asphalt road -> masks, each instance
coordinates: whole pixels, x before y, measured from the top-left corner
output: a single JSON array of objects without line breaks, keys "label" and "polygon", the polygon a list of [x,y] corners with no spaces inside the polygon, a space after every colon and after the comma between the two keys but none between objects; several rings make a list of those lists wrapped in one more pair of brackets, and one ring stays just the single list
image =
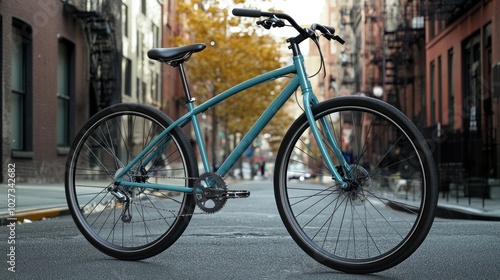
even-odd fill
[{"label": "asphalt road", "polygon": [[[323,266],[312,259],[301,250],[288,235],[282,224],[275,205],[271,185],[267,183],[247,183],[234,188],[252,190],[251,198],[228,201],[225,208],[216,214],[195,216],[185,233],[172,247],[155,257],[139,262],[119,261],[106,256],[90,245],[80,234],[69,216],[65,216],[27,224],[16,225],[14,230],[6,226],[0,227],[0,252],[4,257],[0,265],[0,279],[208,279],[482,279],[499,279],[500,273],[498,258],[500,254],[500,222],[491,222],[437,219],[429,236],[417,252],[400,265],[380,273],[369,275],[349,275]],[[15,273],[8,271],[11,248],[8,242],[13,232],[15,241]]]}]

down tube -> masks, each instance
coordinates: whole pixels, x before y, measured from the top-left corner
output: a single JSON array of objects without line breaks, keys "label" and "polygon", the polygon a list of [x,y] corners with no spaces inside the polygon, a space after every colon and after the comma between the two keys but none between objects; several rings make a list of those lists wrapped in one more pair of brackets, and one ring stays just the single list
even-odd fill
[{"label": "down tube", "polygon": [[[135,157],[116,177],[116,183],[122,183],[121,177],[125,174],[148,153],[149,153],[154,146],[173,129],[178,126],[183,127],[191,121],[197,121],[195,117],[198,114],[204,112],[213,106],[237,93],[256,85],[281,77],[285,75],[295,73],[295,69],[294,65],[284,67],[280,68],[243,82],[240,84],[219,94],[194,108],[192,107],[189,108],[190,111],[171,124]],[[204,143],[201,141],[201,134],[200,130],[195,128],[196,130],[195,134],[197,138],[198,143]],[[206,157],[206,151],[200,150],[204,157]],[[210,170],[207,162],[205,167],[207,172]]]},{"label": "down tube", "polygon": [[299,84],[299,80],[298,76],[294,76],[294,77],[277,97],[263,113],[261,116],[227,158],[221,165],[217,171],[218,175],[225,176],[229,170],[242,155],[248,147],[255,139],[258,135],[275,115],[283,106],[293,93],[298,88]]}]

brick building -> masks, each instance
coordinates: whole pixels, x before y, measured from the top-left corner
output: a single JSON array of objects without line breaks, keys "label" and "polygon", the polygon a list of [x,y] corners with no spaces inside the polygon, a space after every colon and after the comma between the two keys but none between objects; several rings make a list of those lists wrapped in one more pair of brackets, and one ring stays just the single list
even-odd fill
[{"label": "brick building", "polygon": [[[176,0],[115,1],[111,0],[48,0],[32,1],[10,0],[0,2],[0,67],[1,85],[2,145],[0,151],[0,159],[2,171],[10,163],[16,163],[16,181],[21,182],[63,182],[65,161],[75,135],[92,114],[112,104],[124,101],[145,103],[159,108],[175,119],[182,111],[182,104],[176,101],[181,93],[177,70],[148,59],[146,53],[150,48],[170,46],[169,36],[183,32],[175,18]],[[5,181],[5,172],[1,172],[0,181]]]},{"label": "brick building", "polygon": [[485,179],[500,178],[500,161],[498,145],[498,136],[500,125],[500,49],[500,0],[476,1],[461,1],[436,1],[441,3],[428,3],[427,8],[426,41],[427,123],[428,127],[436,127],[439,123],[442,143],[439,155],[440,163],[455,166],[455,170],[462,170],[465,178],[476,177]]},{"label": "brick building", "polygon": [[[446,189],[450,184],[463,185],[477,183],[482,186],[498,185],[500,174],[500,152],[498,139],[500,124],[500,52],[498,46],[500,42],[500,0],[488,0],[482,1],[460,0],[453,1],[443,0],[430,1],[390,0],[367,1],[351,0],[326,0],[329,24],[336,27],[352,47],[346,48],[335,54],[336,60],[329,56],[331,74],[324,82],[335,86],[346,85],[345,78],[354,68],[354,81],[349,94],[362,94],[380,98],[398,108],[414,122],[428,140],[439,170],[441,185]],[[488,190],[479,195],[488,196]],[[373,90],[378,87],[378,94]]]},{"label": "brick building", "polygon": [[[87,76],[87,53],[84,33],[79,24],[74,18],[64,13],[62,1],[53,0],[44,1],[0,1],[0,55],[2,84],[0,88],[2,94],[1,107],[2,121],[1,125],[2,137],[1,157],[2,170],[10,163],[16,164],[16,181],[62,181],[64,165],[70,142],[74,136],[75,128],[81,126],[84,118],[79,112],[88,112],[88,103],[85,99],[88,88],[86,84]],[[2,181],[5,175],[2,171]]]}]

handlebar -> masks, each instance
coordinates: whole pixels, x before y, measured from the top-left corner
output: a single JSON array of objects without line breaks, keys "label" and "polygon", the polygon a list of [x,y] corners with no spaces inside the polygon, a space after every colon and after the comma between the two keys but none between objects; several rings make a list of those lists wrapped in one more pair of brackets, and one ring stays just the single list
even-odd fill
[{"label": "handlebar", "polygon": [[322,32],[324,34],[332,34],[332,36],[335,32],[335,28],[314,23],[314,24],[311,25],[311,28],[314,32],[314,30],[318,30]]},{"label": "handlebar", "polygon": [[234,16],[247,17],[258,17],[256,18],[263,16],[272,16],[272,13],[268,13],[264,12],[264,15],[262,11],[254,9],[248,9],[236,8],[232,10],[232,12]]},{"label": "handlebar", "polygon": [[335,33],[335,29],[332,27],[319,24],[313,24],[311,27],[312,30],[319,30],[328,40],[332,40],[332,39],[337,41],[341,44],[344,44],[345,42],[343,39],[336,35],[334,35]]},{"label": "handlebar", "polygon": [[[247,17],[252,17],[256,18],[263,17],[268,17],[274,19],[283,19],[288,21],[299,33],[301,37],[301,41],[307,38],[311,38],[312,34],[309,31],[313,30],[314,35],[316,30],[320,31],[328,40],[335,40],[344,45],[345,41],[335,34],[335,28],[319,24],[313,24],[309,30],[301,27],[297,24],[293,18],[286,14],[282,13],[266,12],[254,9],[235,8],[231,11],[234,16]],[[273,27],[280,27],[284,25],[273,25]],[[270,28],[272,26],[267,25],[266,28]]]},{"label": "handlebar", "polygon": [[259,10],[253,9],[234,8],[232,12],[234,16],[249,17],[275,17],[279,19],[284,19],[288,21],[301,35],[307,36],[307,32],[297,24],[293,18],[288,15],[283,13],[265,12]]}]

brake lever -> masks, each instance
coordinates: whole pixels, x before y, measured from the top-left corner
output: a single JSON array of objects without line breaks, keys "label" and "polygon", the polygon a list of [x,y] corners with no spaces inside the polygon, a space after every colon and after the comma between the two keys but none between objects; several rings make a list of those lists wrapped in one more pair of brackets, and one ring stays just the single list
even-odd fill
[{"label": "brake lever", "polygon": [[260,25],[266,29],[270,29],[272,25],[271,23],[271,25],[265,20],[261,21],[257,21],[256,24],[259,25]]},{"label": "brake lever", "polygon": [[267,29],[269,29],[272,27],[276,28],[277,27],[283,27],[285,26],[285,22],[282,20],[273,15],[274,16],[267,19],[260,21],[256,21],[257,25],[260,25]]},{"label": "brake lever", "polygon": [[340,37],[338,35],[328,34],[323,34],[325,38],[327,38],[329,40],[334,40],[338,42],[343,45],[344,43],[345,45],[345,40],[344,40]]}]

